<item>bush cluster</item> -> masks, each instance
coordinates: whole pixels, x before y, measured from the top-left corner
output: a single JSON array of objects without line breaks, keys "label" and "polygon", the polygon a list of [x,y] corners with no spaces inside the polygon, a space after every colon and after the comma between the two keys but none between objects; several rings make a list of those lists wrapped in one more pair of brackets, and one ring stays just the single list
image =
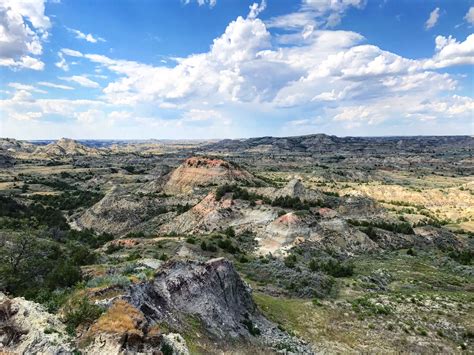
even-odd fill
[{"label": "bush cluster", "polygon": [[408,222],[394,223],[383,221],[372,222],[366,221],[348,220],[348,224],[349,223],[355,226],[360,226],[368,228],[378,228],[397,233],[408,234],[414,234],[413,228],[411,226]]},{"label": "bush cluster", "polygon": [[325,273],[334,277],[351,277],[354,273],[354,267],[351,263],[342,262],[336,259],[332,258],[326,258],[328,259],[319,260],[313,259],[309,262],[308,267],[311,271],[320,271]]},{"label": "bush cluster", "polygon": [[270,201],[267,197],[250,192],[248,190],[235,185],[224,184],[226,185],[219,186],[216,190],[216,200],[221,200],[224,195],[228,193],[232,193],[234,199],[238,199],[252,201],[262,200],[267,203],[270,203]]},{"label": "bush cluster", "polygon": [[310,202],[304,201],[304,202],[298,197],[294,197],[286,196],[284,197],[278,197],[271,202],[272,206],[276,206],[284,208],[288,208],[296,210],[308,210],[312,207],[315,207],[323,205],[320,201],[316,202]]},{"label": "bush cluster", "polygon": [[66,191],[59,195],[37,195],[30,197],[35,201],[47,206],[60,210],[74,210],[82,207],[87,208],[93,205],[99,201],[103,198],[103,194],[89,191],[74,190],[72,191]]}]

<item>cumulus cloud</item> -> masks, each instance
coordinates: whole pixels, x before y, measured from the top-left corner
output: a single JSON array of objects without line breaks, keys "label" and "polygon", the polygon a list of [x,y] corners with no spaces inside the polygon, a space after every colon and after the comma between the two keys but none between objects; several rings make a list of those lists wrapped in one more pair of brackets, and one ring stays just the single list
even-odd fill
[{"label": "cumulus cloud", "polygon": [[465,21],[469,23],[470,25],[474,25],[474,6],[471,6],[468,11],[464,17]]},{"label": "cumulus cloud", "polygon": [[430,29],[434,27],[437,23],[440,15],[440,9],[437,7],[430,13],[429,17],[425,23],[425,29]]},{"label": "cumulus cloud", "polygon": [[67,29],[68,31],[74,34],[77,39],[85,40],[86,41],[92,43],[102,42],[106,42],[106,40],[104,38],[97,36],[92,35],[94,34],[89,33],[87,34],[80,31],[76,29],[68,28]]},{"label": "cumulus cloud", "polygon": [[465,41],[460,42],[451,36],[447,37],[441,36],[437,36],[435,40],[435,54],[432,58],[425,61],[424,64],[424,68],[438,69],[456,65],[470,65],[474,64],[474,34],[472,34],[467,37]]},{"label": "cumulus cloud", "polygon": [[26,69],[41,70],[44,68],[44,63],[34,57],[42,54],[42,42],[48,38],[48,30],[51,25],[49,18],[44,13],[45,9],[44,0],[18,0],[14,1],[0,1],[0,66],[6,66],[15,69],[28,68]]},{"label": "cumulus cloud", "polygon": [[[387,120],[426,120],[467,118],[472,110],[472,99],[457,95],[458,83],[454,74],[441,73],[441,69],[457,65],[474,64],[474,34],[463,40],[441,36],[436,37],[432,56],[424,59],[411,59],[369,44],[361,34],[350,31],[320,29],[330,25],[328,16],[334,13],[341,16],[350,8],[364,6],[365,2],[354,0],[325,1],[307,0],[299,11],[286,18],[276,18],[266,23],[257,17],[265,7],[265,2],[251,5],[247,17],[239,16],[227,26],[224,32],[214,40],[207,51],[179,58],[173,58],[175,65],[147,64],[64,48],[57,53],[67,67],[67,60],[89,61],[96,65],[96,69],[112,78],[102,90],[101,104],[96,101],[52,100],[39,100],[34,98],[35,91],[19,87],[8,101],[10,105],[16,105],[18,112],[62,113],[79,123],[86,124],[99,120],[110,124],[130,122],[139,125],[175,128],[195,127],[197,129],[218,127],[220,133],[232,128],[233,122],[245,112],[272,117],[279,115],[294,115],[299,118],[292,126],[303,128],[325,120],[349,127],[366,124],[375,126]],[[92,75],[71,76],[59,78],[89,88],[100,88]],[[146,113],[157,109],[168,110],[168,119],[155,118],[134,113],[142,107]],[[284,27],[291,30],[271,34],[271,27]],[[301,117],[301,111],[319,119]],[[114,109],[110,114],[104,111],[105,107]]]},{"label": "cumulus cloud", "polygon": [[[180,122],[204,122],[209,116],[224,121],[226,109],[235,105],[245,106],[269,111],[284,107],[288,109],[324,107],[327,116],[339,121],[379,123],[393,115],[400,115],[402,111],[381,109],[393,105],[409,109],[408,105],[400,105],[399,101],[410,102],[411,107],[424,107],[425,111],[413,113],[411,117],[438,117],[442,111],[435,111],[433,106],[421,105],[428,99],[434,103],[447,92],[455,91],[459,83],[450,75],[432,71],[451,66],[472,63],[474,56],[474,35],[468,36],[464,42],[450,37],[437,36],[434,55],[425,59],[410,59],[368,44],[363,44],[364,38],[356,32],[311,29],[304,40],[291,37],[286,38],[290,45],[278,46],[278,42],[272,42],[272,36],[264,22],[252,15],[246,18],[240,17],[230,23],[222,35],[215,39],[207,52],[176,59],[176,66],[154,66],[131,61],[114,59],[103,55],[83,53],[69,49],[61,49],[63,55],[87,59],[115,73],[118,77],[102,90],[108,103],[133,107],[138,104],[152,104],[164,109],[185,110]],[[333,102],[338,104],[338,109],[330,109]],[[466,111],[460,110],[458,115],[467,115]],[[252,6],[250,14],[257,10]]]},{"label": "cumulus cloud", "polygon": [[60,77],[61,80],[63,80],[76,83],[84,87],[93,88],[98,88],[101,86],[97,83],[90,79],[85,76],[73,75],[75,76],[65,77]]}]

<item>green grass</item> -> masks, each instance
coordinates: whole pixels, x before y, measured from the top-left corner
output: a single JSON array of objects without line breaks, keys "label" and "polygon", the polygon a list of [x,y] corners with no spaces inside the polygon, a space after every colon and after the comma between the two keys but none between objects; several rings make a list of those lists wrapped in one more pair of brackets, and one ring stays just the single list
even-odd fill
[{"label": "green grass", "polygon": [[420,253],[415,257],[407,255],[406,250],[401,250],[396,252],[392,252],[382,255],[369,257],[365,256],[359,257],[354,259],[355,275],[368,275],[378,269],[382,268],[386,270],[393,276],[394,280],[391,286],[391,290],[398,291],[411,290],[408,292],[431,291],[436,290],[440,291],[445,290],[459,291],[467,289],[474,282],[474,278],[462,275],[457,270],[453,269],[446,265],[439,265],[439,260],[447,255],[437,254],[434,250],[427,253]]}]

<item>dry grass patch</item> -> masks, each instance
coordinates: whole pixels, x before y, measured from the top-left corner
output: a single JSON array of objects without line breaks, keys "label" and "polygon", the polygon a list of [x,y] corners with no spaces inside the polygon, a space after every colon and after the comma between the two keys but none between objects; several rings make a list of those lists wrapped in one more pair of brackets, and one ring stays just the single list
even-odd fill
[{"label": "dry grass patch", "polygon": [[116,334],[125,334],[123,333],[143,335],[139,327],[145,320],[144,315],[134,307],[128,303],[122,300],[117,300],[107,312],[100,317],[90,330],[92,333],[101,332]]}]

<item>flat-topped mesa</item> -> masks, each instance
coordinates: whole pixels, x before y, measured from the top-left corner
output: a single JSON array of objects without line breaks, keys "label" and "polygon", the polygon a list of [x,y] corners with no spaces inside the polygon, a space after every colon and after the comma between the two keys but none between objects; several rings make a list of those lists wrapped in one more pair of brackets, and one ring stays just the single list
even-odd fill
[{"label": "flat-topped mesa", "polygon": [[191,193],[196,189],[207,186],[211,186],[236,183],[255,184],[262,184],[262,182],[247,171],[241,168],[235,164],[221,159],[202,157],[192,157],[187,159],[169,175],[168,179],[163,188],[164,192],[170,194],[186,194]]},{"label": "flat-topped mesa", "polygon": [[196,168],[201,167],[205,168],[216,167],[220,167],[229,168],[232,164],[224,160],[216,158],[196,157],[193,157],[186,159],[183,164],[183,166],[190,167],[194,167]]}]

